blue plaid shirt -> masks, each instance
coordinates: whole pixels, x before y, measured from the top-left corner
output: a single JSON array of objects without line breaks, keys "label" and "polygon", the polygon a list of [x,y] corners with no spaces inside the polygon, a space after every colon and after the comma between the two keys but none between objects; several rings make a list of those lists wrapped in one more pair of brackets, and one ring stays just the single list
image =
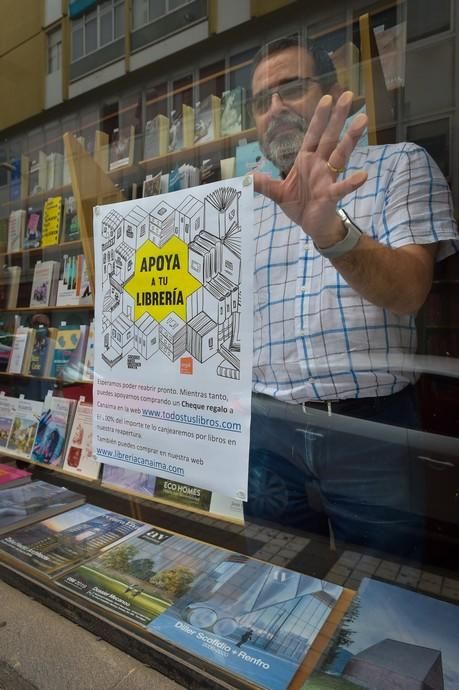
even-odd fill
[{"label": "blue plaid shirt", "polygon": [[[256,237],[253,390],[287,402],[297,402],[381,396],[395,393],[416,379],[415,373],[403,364],[403,357],[416,350],[415,315],[401,316],[374,305],[364,299],[349,286],[329,261],[317,252],[308,236],[269,199],[260,195],[255,202]],[[441,172],[425,150],[415,144],[403,144],[357,148],[353,153],[345,174],[362,169],[368,172],[368,180],[360,189],[344,198],[341,205],[362,230],[380,243],[394,248],[410,244],[426,244],[439,242],[438,260],[456,251],[458,238],[449,188]]]}]

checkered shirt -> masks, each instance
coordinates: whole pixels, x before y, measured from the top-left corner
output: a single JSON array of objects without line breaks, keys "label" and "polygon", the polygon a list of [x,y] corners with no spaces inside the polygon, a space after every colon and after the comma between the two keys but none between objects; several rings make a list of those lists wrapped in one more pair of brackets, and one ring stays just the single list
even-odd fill
[{"label": "checkered shirt", "polygon": [[[281,209],[268,198],[258,195],[255,201],[255,291],[253,391],[288,402],[297,402],[383,396],[395,393],[417,379],[415,373],[403,365],[403,357],[416,350],[415,315],[399,315],[371,304],[349,286],[329,261],[320,255],[307,235],[285,215]],[[341,205],[363,231],[382,244],[394,248],[410,244],[439,243],[438,261],[459,249],[458,237],[448,185],[441,172],[425,150],[415,144],[403,144],[356,148],[345,173],[365,169],[369,178],[362,187],[343,199]]]}]

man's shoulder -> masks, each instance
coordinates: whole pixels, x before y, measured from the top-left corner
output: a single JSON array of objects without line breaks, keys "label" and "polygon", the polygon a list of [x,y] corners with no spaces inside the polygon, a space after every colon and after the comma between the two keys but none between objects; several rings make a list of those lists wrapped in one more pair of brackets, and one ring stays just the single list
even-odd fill
[{"label": "man's shoulder", "polygon": [[426,159],[430,156],[425,149],[417,144],[412,142],[397,142],[399,143],[361,146],[356,147],[350,156],[349,166],[378,165],[378,166],[385,165],[391,167],[399,161],[405,158],[409,161],[411,159]]}]

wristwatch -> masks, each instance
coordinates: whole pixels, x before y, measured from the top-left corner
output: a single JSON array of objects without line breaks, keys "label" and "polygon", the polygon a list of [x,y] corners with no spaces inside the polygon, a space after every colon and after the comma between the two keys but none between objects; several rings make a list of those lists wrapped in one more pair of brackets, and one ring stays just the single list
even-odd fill
[{"label": "wristwatch", "polygon": [[352,250],[357,244],[363,233],[361,229],[354,223],[343,209],[337,209],[337,214],[344,226],[347,232],[344,238],[330,247],[324,248],[320,248],[314,242],[314,246],[321,255],[330,260],[338,258]]}]

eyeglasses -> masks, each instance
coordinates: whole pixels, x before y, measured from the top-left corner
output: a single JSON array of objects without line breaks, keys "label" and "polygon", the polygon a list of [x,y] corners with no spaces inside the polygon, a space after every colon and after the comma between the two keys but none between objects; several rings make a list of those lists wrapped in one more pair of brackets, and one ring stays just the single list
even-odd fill
[{"label": "eyeglasses", "polygon": [[256,94],[251,100],[251,110],[254,115],[261,115],[267,112],[271,105],[273,95],[277,94],[284,103],[299,100],[304,97],[311,88],[314,83],[319,83],[318,79],[307,77],[305,78],[297,78],[280,84],[274,87],[265,89]]}]

